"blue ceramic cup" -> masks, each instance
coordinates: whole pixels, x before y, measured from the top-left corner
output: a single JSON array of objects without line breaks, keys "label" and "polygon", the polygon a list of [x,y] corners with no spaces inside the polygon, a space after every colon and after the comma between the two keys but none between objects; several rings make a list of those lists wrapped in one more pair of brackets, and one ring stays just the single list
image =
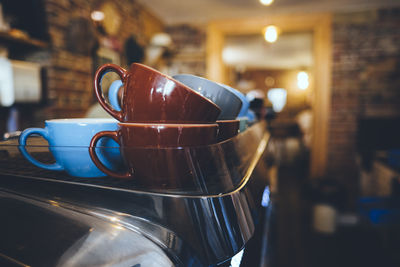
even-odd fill
[{"label": "blue ceramic cup", "polygon": [[173,78],[191,88],[212,101],[220,107],[221,112],[217,120],[232,120],[237,118],[242,106],[242,102],[240,98],[230,89],[225,86],[202,77],[189,74],[178,74],[173,76]]},{"label": "blue ceramic cup", "polygon": [[250,116],[251,116],[249,108],[250,107],[250,103],[247,99],[245,95],[236,89],[224,84],[218,83],[222,86],[233,93],[234,94],[241,100],[242,104],[242,106],[236,119],[240,120],[240,132],[244,132],[247,128],[250,121]]},{"label": "blue ceramic cup", "polygon": [[242,104],[241,108],[238,115],[237,116],[238,118],[245,117],[247,116],[250,104],[245,95],[236,89],[224,84],[218,83],[218,84],[222,86],[234,94],[241,100]]},{"label": "blue ceramic cup", "polygon": [[[93,136],[100,131],[114,131],[118,129],[118,125],[116,119],[90,118],[82,118],[80,119],[63,119],[45,120],[45,128],[29,128],[23,131],[19,139],[19,147],[20,151],[25,158],[38,167],[49,170],[60,171],[65,171],[72,176],[81,177],[101,177],[106,175],[98,169],[92,161],[89,154],[88,147]],[[119,151],[119,145],[113,140],[109,138],[103,138],[100,143],[96,148],[96,152],[101,162],[109,168],[116,170],[120,169],[123,165],[123,161]],[[49,148],[56,162],[51,164],[45,164],[32,157],[26,150],[26,142],[30,135],[39,135],[46,139],[49,145]]]}]

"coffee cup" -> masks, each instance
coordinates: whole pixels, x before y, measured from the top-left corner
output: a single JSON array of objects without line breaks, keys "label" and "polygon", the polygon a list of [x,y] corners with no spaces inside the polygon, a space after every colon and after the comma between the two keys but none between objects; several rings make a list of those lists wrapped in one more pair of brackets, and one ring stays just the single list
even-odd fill
[{"label": "coffee cup", "polygon": [[[95,72],[94,85],[96,96],[101,106],[112,116],[121,122],[148,123],[215,123],[221,111],[217,105],[205,97],[178,81],[160,72],[142,64],[137,63],[133,63],[128,71],[114,64],[106,64],[102,66]],[[121,106],[121,110],[118,110],[109,105],[104,98],[101,83],[102,77],[109,72],[114,72],[118,74],[124,87]]]},{"label": "coffee cup", "polygon": [[236,89],[224,84],[218,83],[222,86],[229,90],[242,100],[242,106],[238,115],[236,119],[240,120],[239,125],[239,132],[243,132],[247,129],[250,119],[248,118],[252,118],[251,110],[249,109],[250,105],[250,103],[247,99],[245,95]]},{"label": "coffee cup", "polygon": [[250,104],[245,95],[236,89],[224,84],[220,83],[217,83],[221,86],[222,86],[234,94],[241,100],[242,104],[241,108],[237,116],[237,118],[239,118],[247,116]]},{"label": "coffee cup", "polygon": [[221,142],[231,138],[235,136],[239,133],[240,125],[240,120],[218,120],[217,123],[219,127],[218,136],[218,142]]},{"label": "coffee cup", "polygon": [[[19,139],[19,150],[25,158],[37,167],[49,170],[60,171],[65,171],[72,176],[81,177],[101,177],[106,175],[97,168],[93,163],[88,152],[88,147],[92,138],[95,133],[106,130],[115,130],[118,128],[117,121],[112,119],[79,118],[81,119],[63,119],[45,120],[45,128],[29,128],[23,131]],[[122,165],[122,159],[119,150],[119,145],[113,140],[109,138],[105,138],[100,142],[98,147],[95,152],[102,163],[109,168],[113,170],[118,170]],[[55,159],[55,163],[49,164],[40,162],[29,154],[26,149],[27,139],[32,135],[39,135],[46,139],[49,145],[49,149]]]},{"label": "coffee cup", "polygon": [[[119,129],[115,131],[103,131],[95,134],[91,141],[89,149],[90,156],[97,167],[105,173],[113,177],[124,179],[134,178],[143,184],[151,184],[155,181],[171,184],[173,179],[190,174],[187,166],[184,152],[179,148],[202,146],[213,144],[217,142],[218,124],[163,124],[129,123],[119,123]],[[119,173],[108,169],[99,159],[98,154],[94,152],[97,144],[103,137],[111,138],[120,145],[120,151],[128,170],[124,173]]]},{"label": "coffee cup", "polygon": [[217,83],[201,77],[189,74],[179,74],[172,77],[181,82],[199,93],[212,101],[220,107],[221,111],[220,115],[218,116],[218,120],[229,120],[236,119],[241,109],[242,105],[241,99],[229,90],[223,86]]}]

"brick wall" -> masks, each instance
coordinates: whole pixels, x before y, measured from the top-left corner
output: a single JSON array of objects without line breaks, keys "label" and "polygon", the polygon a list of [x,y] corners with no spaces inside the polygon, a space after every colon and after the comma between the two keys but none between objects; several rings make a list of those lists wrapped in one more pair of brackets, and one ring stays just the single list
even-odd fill
[{"label": "brick wall", "polygon": [[357,13],[335,14],[333,25],[333,60],[331,114],[328,151],[328,168],[329,174],[348,183],[352,186],[357,185],[356,152],[356,139],[358,122],[358,118],[400,116],[400,9],[391,9],[389,10],[375,10]]},{"label": "brick wall", "polygon": [[[47,106],[37,112],[35,118],[38,123],[47,118],[76,117],[84,116],[85,113],[94,100],[92,81],[94,72],[93,53],[84,49],[80,49],[78,45],[85,46],[91,46],[84,41],[91,42],[97,42],[100,38],[98,33],[89,31],[88,35],[84,36],[83,40],[76,40],[77,44],[69,38],[71,21],[82,18],[90,22],[90,15],[92,11],[96,9],[95,1],[75,0],[68,1],[62,0],[45,0],[45,4],[50,40],[50,55],[47,61],[42,61],[46,70],[46,79],[45,83],[47,90]],[[135,36],[137,41],[142,45],[147,45],[153,33],[163,31],[163,23],[146,10],[135,1],[116,0],[112,1],[120,12],[122,22],[119,30],[115,38],[123,47],[117,52],[121,55],[122,63],[124,62],[123,45],[126,39],[132,35]],[[72,46],[76,45],[74,50],[70,48],[72,41]]]}]

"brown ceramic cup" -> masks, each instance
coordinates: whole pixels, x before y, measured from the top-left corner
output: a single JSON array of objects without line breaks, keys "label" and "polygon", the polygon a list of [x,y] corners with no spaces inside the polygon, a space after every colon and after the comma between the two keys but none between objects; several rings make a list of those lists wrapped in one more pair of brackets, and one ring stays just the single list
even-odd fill
[{"label": "brown ceramic cup", "polygon": [[217,123],[219,127],[218,138],[217,136],[218,142],[220,142],[229,139],[235,136],[239,133],[240,123],[240,121],[238,120],[218,120]]},{"label": "brown ceramic cup", "polygon": [[[213,144],[217,142],[218,124],[155,124],[133,123],[119,123],[119,130],[115,131],[103,131],[95,134],[91,141],[89,149],[90,157],[97,167],[105,173],[110,176],[123,179],[136,178],[143,184],[154,183],[155,180],[161,181],[161,177],[182,177],[186,175],[190,172],[183,161],[185,161],[185,155],[176,148],[185,147],[193,147]],[[99,160],[95,151],[98,141],[104,137],[110,137],[120,145],[120,151],[128,170],[124,173],[120,173],[114,172],[106,168]]]},{"label": "brown ceramic cup", "polygon": [[[118,65],[112,64],[106,64],[102,66],[96,71],[94,79],[94,86],[96,95],[101,106],[113,117],[122,122],[131,122],[135,123],[139,122],[150,123],[215,123],[221,111],[217,105],[197,92],[178,81],[160,72],[142,64],[137,63],[133,63],[128,71]],[[122,99],[121,110],[117,110],[107,103],[103,95],[101,84],[102,77],[109,72],[114,72],[118,74],[123,84],[124,88]]]}]

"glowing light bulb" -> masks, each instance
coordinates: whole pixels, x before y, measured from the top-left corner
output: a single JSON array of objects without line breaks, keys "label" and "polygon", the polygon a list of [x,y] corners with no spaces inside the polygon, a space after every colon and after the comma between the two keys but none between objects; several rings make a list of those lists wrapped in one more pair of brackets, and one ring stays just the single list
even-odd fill
[{"label": "glowing light bulb", "polygon": [[309,77],[307,73],[303,71],[300,71],[297,75],[297,86],[302,90],[306,90],[308,88],[309,84]]},{"label": "glowing light bulb", "polygon": [[259,1],[262,5],[267,6],[272,4],[274,0],[259,0]]},{"label": "glowing light bulb", "polygon": [[271,25],[265,28],[264,37],[267,42],[273,43],[277,41],[278,37],[278,28],[275,26]]},{"label": "glowing light bulb", "polygon": [[100,21],[104,20],[105,15],[104,14],[102,11],[93,11],[91,14],[91,16],[92,20],[96,21]]}]

